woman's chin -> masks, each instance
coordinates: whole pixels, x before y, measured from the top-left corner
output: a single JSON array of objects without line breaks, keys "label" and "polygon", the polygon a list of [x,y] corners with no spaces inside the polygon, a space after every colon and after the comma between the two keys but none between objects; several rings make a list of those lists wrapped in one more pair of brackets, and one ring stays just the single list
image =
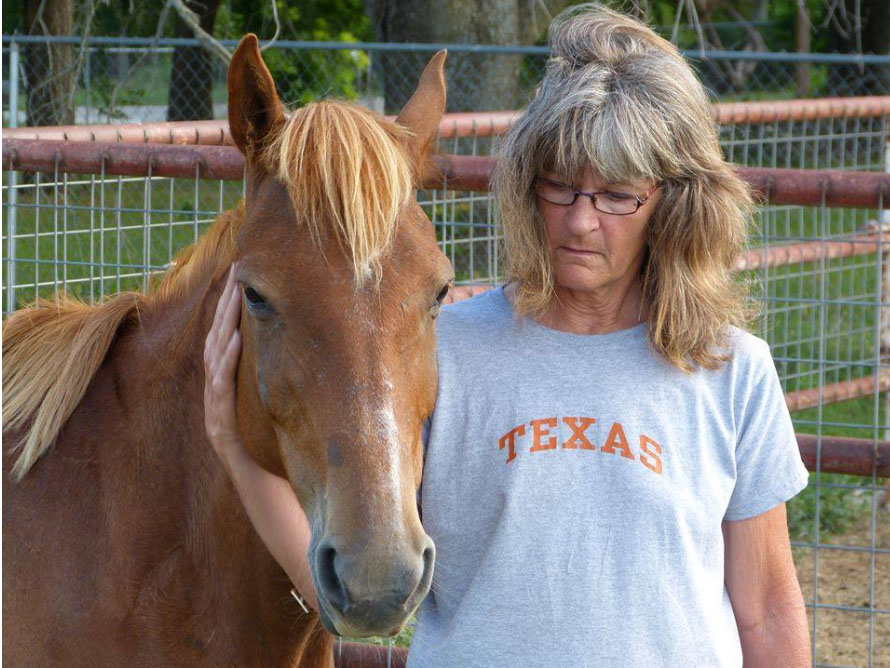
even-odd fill
[{"label": "woman's chin", "polygon": [[566,267],[556,267],[554,273],[554,282],[557,289],[568,290],[576,292],[588,292],[595,291],[605,286],[608,282],[602,272],[590,268],[575,266]]}]

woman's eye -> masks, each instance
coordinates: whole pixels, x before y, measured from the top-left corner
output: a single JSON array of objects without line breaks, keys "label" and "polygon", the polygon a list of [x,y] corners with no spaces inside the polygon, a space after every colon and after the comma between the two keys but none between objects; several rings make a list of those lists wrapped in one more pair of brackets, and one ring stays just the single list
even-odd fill
[{"label": "woman's eye", "polygon": [[635,199],[634,196],[626,193],[614,192],[605,192],[601,194],[609,199],[616,201],[625,201]]},{"label": "woman's eye", "polygon": [[550,191],[560,196],[565,197],[574,196],[574,189],[570,186],[563,184],[547,184]]},{"label": "woman's eye", "polygon": [[271,311],[271,308],[263,296],[259,294],[256,290],[251,287],[245,285],[244,290],[244,295],[249,307],[254,311],[265,312]]}]

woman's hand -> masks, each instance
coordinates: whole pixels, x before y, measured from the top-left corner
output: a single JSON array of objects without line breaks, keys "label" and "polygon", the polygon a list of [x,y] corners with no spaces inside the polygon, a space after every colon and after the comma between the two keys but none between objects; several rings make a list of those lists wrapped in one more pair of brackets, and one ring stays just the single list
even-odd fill
[{"label": "woman's hand", "polygon": [[311,534],[308,521],[288,481],[268,472],[255,463],[245,449],[238,429],[235,399],[235,373],[241,349],[240,333],[237,328],[240,311],[240,294],[235,281],[236,267],[234,263],[216,309],[212,326],[206,338],[204,355],[205,375],[204,407],[206,432],[230,476],[247,514],[260,537],[272,555],[284,569],[303,597],[297,599],[305,610],[304,600],[315,608],[317,599],[307,557]]},{"label": "woman's hand", "polygon": [[205,342],[204,358],[205,376],[204,399],[205,427],[209,438],[217,453],[228,467],[231,452],[243,450],[243,444],[238,430],[235,399],[235,373],[241,350],[241,338],[237,326],[239,321],[241,298],[235,279],[236,267],[233,263],[216,309],[213,322]]}]

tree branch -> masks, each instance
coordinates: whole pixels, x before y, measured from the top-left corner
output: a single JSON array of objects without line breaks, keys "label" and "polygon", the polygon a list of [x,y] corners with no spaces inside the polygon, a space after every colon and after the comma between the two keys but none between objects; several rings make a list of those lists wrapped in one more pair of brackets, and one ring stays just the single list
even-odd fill
[{"label": "tree branch", "polygon": [[679,0],[679,2],[676,10],[674,23],[671,35],[670,41],[675,44],[678,36],[679,27],[681,19],[683,9],[685,4],[685,0]]},{"label": "tree branch", "polygon": [[121,88],[128,80],[136,67],[140,65],[147,55],[156,49],[158,41],[162,35],[164,27],[169,13],[170,4],[168,1],[164,6],[160,13],[154,37],[152,42],[129,67],[126,72],[115,85],[110,94],[108,116],[115,114],[116,102],[117,96]]},{"label": "tree branch", "polygon": [[687,2],[687,12],[689,15],[690,20],[695,30],[699,42],[700,52],[700,56],[704,59],[706,48],[706,44],[700,20],[699,21],[698,12],[694,1]]},{"label": "tree branch", "polygon": [[[208,52],[218,57],[227,64],[231,61],[232,53],[212,36],[201,28],[198,15],[192,10],[186,6],[183,0],[168,0],[167,6],[171,6],[177,13],[183,22],[194,32],[195,36]],[[277,25],[277,7],[275,13]],[[277,39],[278,30],[275,36]],[[273,0],[273,6],[276,4]]]},{"label": "tree branch", "polygon": [[[815,25],[813,22],[809,12],[806,7],[806,3],[805,0],[797,0],[798,11],[802,14],[808,26],[809,30],[815,29]],[[830,5],[827,1],[825,5]]]},{"label": "tree branch", "polygon": [[277,6],[277,0],[271,0],[271,4],[276,28],[273,36],[269,42],[259,48],[262,52],[272,46],[277,40],[280,34],[281,28]]},{"label": "tree branch", "polygon": [[78,57],[74,67],[75,75],[71,78],[70,89],[70,96],[74,96],[77,80],[82,70],[88,48],[89,48],[87,43],[91,29],[92,22],[96,9],[94,0],[88,0],[81,41],[79,46]]},{"label": "tree branch", "polygon": [[764,39],[760,33],[749,23],[747,19],[743,16],[733,7],[730,4],[726,9],[733,19],[742,25],[749,37],[752,50],[756,52],[764,52],[768,50]]}]

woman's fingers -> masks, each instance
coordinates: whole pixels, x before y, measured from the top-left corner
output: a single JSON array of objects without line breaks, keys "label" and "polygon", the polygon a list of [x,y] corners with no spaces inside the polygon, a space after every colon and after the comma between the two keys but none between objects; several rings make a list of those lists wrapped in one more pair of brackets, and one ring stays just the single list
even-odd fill
[{"label": "woman's fingers", "polygon": [[229,298],[231,295],[231,291],[235,284],[235,274],[236,266],[234,262],[231,266],[222,294],[221,294],[215,310],[211,331],[216,329],[226,308]]},{"label": "woman's fingers", "polygon": [[221,386],[227,395],[231,394],[234,400],[235,376],[236,370],[241,348],[240,333],[236,330],[229,340],[225,350],[222,355],[219,362],[219,368],[217,372],[217,379],[221,382]]},{"label": "woman's fingers", "polygon": [[235,375],[241,348],[240,334],[237,329],[240,315],[240,295],[235,278],[236,268],[233,264],[215,310],[213,322],[205,343],[204,361],[205,365],[205,386],[204,391],[205,427],[215,447],[219,450],[239,441],[235,403]]},{"label": "woman's fingers", "polygon": [[235,279],[236,265],[232,264],[226,283],[217,303],[212,324],[205,341],[205,365],[212,361],[222,352],[218,349],[222,344],[223,350],[234,328],[232,324],[226,331],[222,328],[226,323],[226,314],[231,307],[232,298],[239,295]]},{"label": "woman's fingers", "polygon": [[219,338],[219,327],[230,296],[232,287],[235,283],[235,263],[231,267],[223,290],[217,302],[211,327],[205,340],[204,360],[206,365],[214,355],[214,348]]},{"label": "woman's fingers", "polygon": [[236,284],[233,282],[229,292],[227,301],[222,316],[222,321],[219,330],[219,340],[227,344],[235,330],[236,332],[240,316],[241,296]]}]

